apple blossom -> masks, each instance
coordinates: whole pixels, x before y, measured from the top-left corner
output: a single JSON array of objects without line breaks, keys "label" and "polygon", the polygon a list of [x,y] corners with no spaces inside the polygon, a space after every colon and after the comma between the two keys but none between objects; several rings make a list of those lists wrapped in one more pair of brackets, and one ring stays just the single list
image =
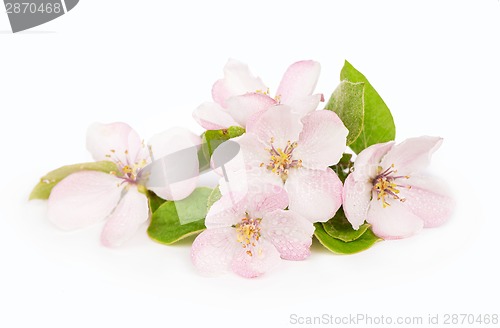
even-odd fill
[{"label": "apple blossom", "polygon": [[[65,230],[71,230],[84,227],[108,218],[100,237],[104,246],[118,246],[130,238],[142,224],[148,220],[150,213],[148,202],[145,192],[149,189],[164,199],[176,200],[185,198],[195,189],[197,181],[197,168],[196,145],[200,143],[199,138],[188,131],[180,128],[175,128],[154,136],[147,147],[136,133],[128,124],[118,122],[109,124],[96,123],[90,126],[87,133],[87,148],[96,161],[111,161],[117,164],[118,171],[108,173],[93,171],[82,171],[69,175],[53,188],[48,200],[48,218],[58,227]],[[152,181],[144,168],[154,160],[184,149],[193,149],[190,160],[196,162],[190,179],[169,184]]]},{"label": "apple blossom", "polygon": [[[227,164],[229,178],[227,182],[221,179],[221,189],[223,193],[235,190],[242,192],[251,189],[258,189],[263,180],[271,184],[282,186],[287,191],[290,202],[289,208],[300,214],[312,222],[323,222],[332,218],[342,203],[342,183],[334,171],[328,167],[338,163],[346,147],[346,138],[348,131],[335,113],[325,110],[315,111],[301,118],[299,114],[293,112],[288,106],[279,105],[274,108],[266,111],[248,124],[246,134],[233,140],[239,143],[242,154]],[[214,157],[225,150],[223,144],[214,152]]]},{"label": "apple blossom", "polygon": [[208,130],[214,130],[237,126],[245,127],[249,118],[256,113],[261,112],[274,105],[285,104],[289,106],[295,111],[304,115],[316,109],[320,101],[324,101],[322,94],[313,94],[319,77],[320,69],[320,63],[310,60],[300,61],[293,64],[287,69],[277,90],[275,97],[270,96],[269,88],[263,83],[261,79],[252,75],[248,66],[231,58],[224,67],[224,78],[215,83],[212,90],[213,103],[208,102],[201,105],[193,112],[194,119],[203,127]]},{"label": "apple blossom", "polygon": [[[259,276],[271,269],[278,263],[280,258],[288,260],[302,260],[309,256],[314,230],[313,224],[292,210],[284,210],[288,204],[288,198],[286,192],[280,187],[269,187],[267,192],[237,197],[232,194],[226,194],[210,208],[205,221],[207,229],[196,238],[192,246],[191,257],[194,264],[200,272],[209,275],[232,271],[244,277],[251,278]],[[235,202],[236,197],[240,201]]]},{"label": "apple blossom", "polygon": [[442,138],[424,136],[416,138],[411,138],[397,145],[392,142],[373,145],[362,151],[355,160],[353,173],[348,176],[345,182],[343,195],[344,201],[343,207],[347,218],[355,230],[366,221],[372,225],[373,233],[385,239],[395,239],[408,237],[418,232],[424,227],[434,227],[443,223],[450,217],[453,207],[453,202],[443,184],[435,178],[427,177],[420,173],[429,164],[431,156],[442,144]]}]

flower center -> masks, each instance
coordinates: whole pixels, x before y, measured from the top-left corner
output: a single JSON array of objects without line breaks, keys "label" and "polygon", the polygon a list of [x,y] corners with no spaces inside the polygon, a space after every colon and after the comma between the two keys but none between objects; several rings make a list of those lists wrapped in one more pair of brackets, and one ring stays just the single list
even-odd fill
[{"label": "flower center", "polygon": [[397,183],[397,180],[404,179],[409,179],[409,176],[400,176],[394,175],[398,172],[394,168],[394,163],[388,169],[384,170],[379,165],[377,175],[372,181],[373,185],[373,189],[377,194],[377,200],[381,200],[384,208],[391,205],[387,202],[386,197],[391,197],[396,200],[404,202],[406,199],[399,196],[400,190],[399,188],[405,188],[409,189],[412,187],[403,185]]},{"label": "flower center", "polygon": [[261,231],[260,223],[262,219],[258,218],[256,219],[250,218],[247,214],[239,223],[233,226],[236,230],[237,234],[237,241],[241,243],[243,248],[248,248],[246,252],[249,256],[253,256],[253,252],[250,248],[256,246],[256,244],[259,240],[261,235],[260,231]]},{"label": "flower center", "polygon": [[104,155],[116,164],[121,172],[111,172],[118,177],[130,183],[136,183],[140,175],[141,170],[148,164],[147,160],[143,159],[139,161],[132,162],[130,159],[128,150],[125,150],[124,153],[126,162],[124,163],[117,155],[116,150],[111,149],[109,154]]},{"label": "flower center", "polygon": [[270,154],[270,159],[267,165],[265,163],[261,163],[261,167],[265,165],[267,169],[280,176],[284,182],[286,181],[290,168],[298,168],[302,167],[302,160],[298,160],[293,158],[293,153],[294,149],[298,146],[297,142],[288,141],[286,147],[283,149],[274,147],[274,138],[270,139],[271,148],[265,148]]}]

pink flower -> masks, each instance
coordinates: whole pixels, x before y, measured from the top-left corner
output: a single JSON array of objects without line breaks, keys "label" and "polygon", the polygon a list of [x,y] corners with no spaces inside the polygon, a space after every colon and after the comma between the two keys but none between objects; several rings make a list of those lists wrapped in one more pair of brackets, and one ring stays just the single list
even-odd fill
[{"label": "pink flower", "polygon": [[269,90],[260,78],[253,76],[247,65],[230,58],[224,68],[224,78],[216,82],[213,87],[212,92],[214,103],[205,103],[199,106],[193,113],[194,119],[203,127],[208,130],[214,130],[237,126],[245,127],[249,117],[270,107],[277,104],[286,104],[298,113],[304,115],[316,109],[320,101],[324,101],[322,94],[313,94],[319,77],[320,69],[320,63],[310,60],[296,62],[289,67],[284,75],[274,98],[269,95]]},{"label": "pink flower", "polygon": [[443,183],[434,178],[426,177],[419,173],[428,166],[431,156],[441,145],[442,138],[424,136],[417,138],[411,138],[395,146],[393,142],[378,144],[368,147],[359,154],[354,165],[354,172],[349,175],[345,182],[344,189],[344,210],[347,218],[355,230],[366,221],[372,225],[373,233],[385,239],[396,239],[408,237],[418,232],[424,227],[434,227],[442,224],[450,217],[453,207],[453,201],[448,195]]},{"label": "pink flower", "polygon": [[[301,118],[299,114],[292,112],[291,108],[283,105],[279,105],[265,112],[256,119],[248,124],[246,134],[234,140],[239,143],[242,155],[227,164],[229,179],[228,184],[221,178],[221,190],[223,194],[231,190],[243,192],[250,189],[257,190],[263,181],[272,184],[282,186],[287,191],[290,203],[289,208],[312,222],[326,221],[332,218],[342,203],[342,184],[337,175],[328,167],[337,163],[346,147],[346,138],[348,131],[335,113],[325,110],[315,111]],[[214,153],[214,159],[225,149],[222,144]]]},{"label": "pink flower", "polygon": [[209,275],[232,271],[244,277],[251,278],[259,276],[271,269],[279,262],[280,258],[288,260],[303,260],[309,256],[314,225],[291,210],[282,210],[288,206],[287,193],[281,188],[276,186],[265,193],[235,197],[241,200],[236,203],[232,194],[225,195],[210,208],[205,221],[207,229],[198,236],[193,243],[191,254],[193,263],[200,272]]},{"label": "pink flower", "polygon": [[[196,188],[198,168],[195,146],[201,142],[197,136],[186,130],[178,128],[169,130],[152,138],[148,148],[144,144],[136,132],[128,125],[124,123],[101,124],[95,123],[89,127],[87,134],[87,148],[96,161],[114,161],[117,165],[119,172],[106,173],[93,171],[84,171],[72,174],[67,177],[54,187],[48,200],[48,218],[58,227],[65,230],[71,230],[84,227],[108,218],[101,236],[102,243],[106,246],[118,246],[133,236],[139,227],[148,220],[150,213],[148,202],[145,192],[149,189],[164,199],[175,200],[187,197]],[[151,181],[142,169],[151,162],[153,158],[158,159],[182,149],[192,149],[190,156],[196,165],[191,179],[171,184],[167,186],[157,181]]]}]

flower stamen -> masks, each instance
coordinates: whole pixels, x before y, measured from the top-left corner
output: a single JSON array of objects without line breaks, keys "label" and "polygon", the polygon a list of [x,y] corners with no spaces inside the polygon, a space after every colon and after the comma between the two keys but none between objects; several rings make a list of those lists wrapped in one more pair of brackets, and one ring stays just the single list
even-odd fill
[{"label": "flower stamen", "polygon": [[287,145],[284,149],[280,148],[275,148],[273,144],[274,142],[274,138],[270,139],[271,148],[265,148],[270,154],[270,160],[268,164],[262,163],[260,165],[262,168],[266,164],[266,168],[273,172],[281,177],[283,181],[286,181],[290,168],[298,168],[302,167],[302,160],[293,159],[293,153],[294,149],[298,146],[297,142],[287,141]]},{"label": "flower stamen", "polygon": [[242,244],[243,248],[247,249],[246,254],[253,257],[253,253],[250,248],[256,246],[259,240],[261,235],[260,231],[261,231],[260,223],[262,219],[258,218],[257,219],[251,218],[247,214],[239,223],[233,226],[236,230],[237,234],[237,241]]},{"label": "flower stamen", "polygon": [[373,190],[377,193],[377,200],[381,200],[384,208],[391,205],[385,198],[392,198],[401,202],[407,201],[406,199],[398,195],[400,192],[400,188],[405,188],[410,189],[411,187],[396,183],[394,182],[399,179],[409,179],[411,176],[398,176],[394,175],[398,171],[394,169],[395,167],[393,163],[390,167],[385,170],[379,166],[377,175],[372,182],[373,186]]}]

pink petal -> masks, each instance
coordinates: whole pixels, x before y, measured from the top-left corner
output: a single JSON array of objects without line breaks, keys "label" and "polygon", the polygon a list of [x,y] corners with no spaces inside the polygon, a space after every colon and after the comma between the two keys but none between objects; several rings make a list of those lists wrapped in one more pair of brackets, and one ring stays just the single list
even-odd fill
[{"label": "pink petal", "polygon": [[257,113],[268,109],[272,106],[276,104],[276,101],[267,95],[258,93],[248,93],[246,94],[232,97],[227,99],[226,102],[227,111],[234,119],[241,126],[245,127],[247,122],[248,118]]},{"label": "pink petal", "polygon": [[306,96],[301,98],[297,98],[286,102],[287,103],[282,103],[290,107],[292,111],[299,114],[303,116],[307,114],[316,110],[320,102],[324,101],[324,98],[323,94],[316,94],[314,95]]},{"label": "pink petal", "polygon": [[122,182],[115,176],[101,172],[89,171],[75,173],[70,175],[57,184],[53,189],[48,200],[48,219],[60,228],[66,230],[71,230],[81,228],[103,220],[110,214],[117,205],[121,197],[123,185],[118,185]]},{"label": "pink petal", "polygon": [[261,222],[261,228],[263,232],[263,236],[274,245],[279,252],[282,259],[291,260],[302,260],[306,258],[310,255],[310,247],[312,243],[312,236],[315,229],[312,223],[293,211],[276,210],[265,214]]},{"label": "pink petal", "polygon": [[388,201],[391,205],[384,208],[381,201],[380,201],[375,198],[371,201],[367,216],[367,222],[371,224],[373,232],[378,236],[385,239],[399,239],[409,237],[419,232],[423,227],[423,221],[409,210],[402,202],[390,199]]},{"label": "pink petal", "polygon": [[358,154],[355,161],[354,166],[354,170],[353,175],[356,181],[361,181],[365,182],[370,181],[377,175],[377,170],[380,165],[381,160],[393,146],[395,142],[388,142],[386,143],[376,144],[368,147]]},{"label": "pink petal", "polygon": [[312,170],[304,168],[300,168],[291,170],[285,184],[285,189],[287,190],[290,202],[289,208],[312,222],[324,222],[332,218],[341,205],[342,201],[342,183],[336,174],[329,167],[326,171],[316,170]]},{"label": "pink petal", "polygon": [[270,142],[273,138],[275,147],[284,149],[289,141],[293,142],[297,141],[303,126],[302,122],[300,120],[301,116],[292,112],[290,108],[282,105],[277,105],[266,111],[257,119],[251,124],[247,124],[247,132],[256,135],[258,139],[268,147],[270,147]]},{"label": "pink petal", "polygon": [[[254,247],[240,248],[236,254],[231,265],[233,271],[241,276],[248,278],[254,278],[260,276],[275,267],[280,262],[280,255],[274,245],[264,239],[260,239],[259,243]],[[252,255],[247,254],[248,251],[252,252]]]},{"label": "pink petal", "polygon": [[286,208],[289,204],[288,196],[286,191],[282,187],[270,184],[268,185],[263,185],[259,186],[261,190],[256,190],[248,192],[247,201],[247,210],[250,215],[255,218],[262,218],[265,214],[279,209],[282,210]]},{"label": "pink petal", "polygon": [[[130,161],[135,162],[142,153],[143,148],[142,141],[138,134],[126,123],[117,122],[115,123],[106,124],[96,123],[90,125],[87,131],[87,137],[86,142],[88,150],[96,161],[109,160],[116,162],[120,162],[126,165]],[[138,160],[145,158],[143,157]]]},{"label": "pink petal", "polygon": [[262,163],[266,164],[270,159],[270,153],[266,149],[267,146],[257,138],[258,137],[251,133],[247,133],[237,140],[237,141],[240,146],[240,151],[242,155],[247,168],[253,168],[260,167]]},{"label": "pink petal", "polygon": [[104,246],[111,247],[116,247],[121,245],[132,237],[137,231],[140,226],[148,220],[149,216],[149,209],[148,200],[146,196],[138,191],[135,186],[130,186],[130,188],[123,197],[118,205],[109,218],[101,234],[101,241]]},{"label": "pink petal", "polygon": [[207,229],[197,236],[192,245],[191,252],[191,259],[197,270],[201,273],[207,275],[214,275],[226,272],[230,270],[232,261],[236,252],[242,247],[237,241],[235,230],[234,228],[220,228],[218,229]]},{"label": "pink petal", "polygon": [[313,93],[317,83],[321,69],[320,63],[310,60],[300,61],[293,64],[288,68],[284,75],[276,93],[282,104],[287,104],[292,103],[297,99],[301,99],[312,94]]},{"label": "pink petal", "polygon": [[149,144],[153,157],[157,161],[154,165],[163,166],[168,173],[155,171],[151,175],[146,183],[146,187],[154,192],[163,199],[174,200],[178,200],[183,199],[190,195],[197,186],[199,172],[198,147],[201,143],[201,138],[186,129],[180,128],[172,128],[162,133],[154,135],[150,140]]},{"label": "pink petal", "polygon": [[266,92],[267,88],[260,78],[253,76],[247,65],[238,61],[233,59],[229,59],[224,68],[224,78],[215,83],[212,89],[212,94],[214,101],[224,107],[226,107],[226,100],[231,97],[257,91]]},{"label": "pink petal", "polygon": [[362,181],[356,182],[353,174],[349,174],[344,183],[343,196],[343,207],[346,217],[356,231],[364,223],[367,217],[367,214],[372,196],[372,190],[373,186],[372,183]]},{"label": "pink petal", "polygon": [[206,102],[196,108],[193,112],[193,117],[197,123],[207,130],[217,130],[227,128],[231,126],[240,126],[219,104]]},{"label": "pink petal", "polygon": [[323,170],[327,167],[332,165],[337,164],[346,148],[346,139],[348,132],[344,125],[337,115],[331,111],[325,110],[320,110],[312,113],[306,116],[302,119],[303,125],[303,129],[299,136],[298,147],[294,150],[293,155],[294,159],[301,159],[304,167]]},{"label": "pink petal", "polygon": [[247,202],[247,198],[243,195],[236,193],[231,193],[224,195],[216,202],[212,205],[206,216],[205,224],[208,229],[215,229],[234,226],[233,225],[238,223],[246,216]]},{"label": "pink petal", "polygon": [[270,171],[263,168],[256,168],[251,170],[242,170],[234,172],[229,170],[226,171],[227,177],[227,182],[224,176],[220,179],[219,184],[221,192],[224,195],[232,192],[233,193],[241,194],[245,195],[250,193],[251,194],[266,193],[272,190],[275,186],[279,187],[283,187],[283,183],[280,177]]},{"label": "pink petal", "polygon": [[429,165],[432,154],[439,148],[442,143],[443,139],[438,137],[421,136],[423,137],[411,138],[407,139],[403,142],[393,147],[387,154],[382,161],[381,166],[384,168],[389,168],[393,163],[397,171],[398,175],[411,175],[424,169]]},{"label": "pink petal", "polygon": [[413,176],[405,182],[406,184],[411,185],[411,189],[400,189],[400,194],[405,200],[404,205],[415,215],[422,219],[426,228],[439,226],[448,220],[452,215],[455,204],[445,183],[434,177]]}]

